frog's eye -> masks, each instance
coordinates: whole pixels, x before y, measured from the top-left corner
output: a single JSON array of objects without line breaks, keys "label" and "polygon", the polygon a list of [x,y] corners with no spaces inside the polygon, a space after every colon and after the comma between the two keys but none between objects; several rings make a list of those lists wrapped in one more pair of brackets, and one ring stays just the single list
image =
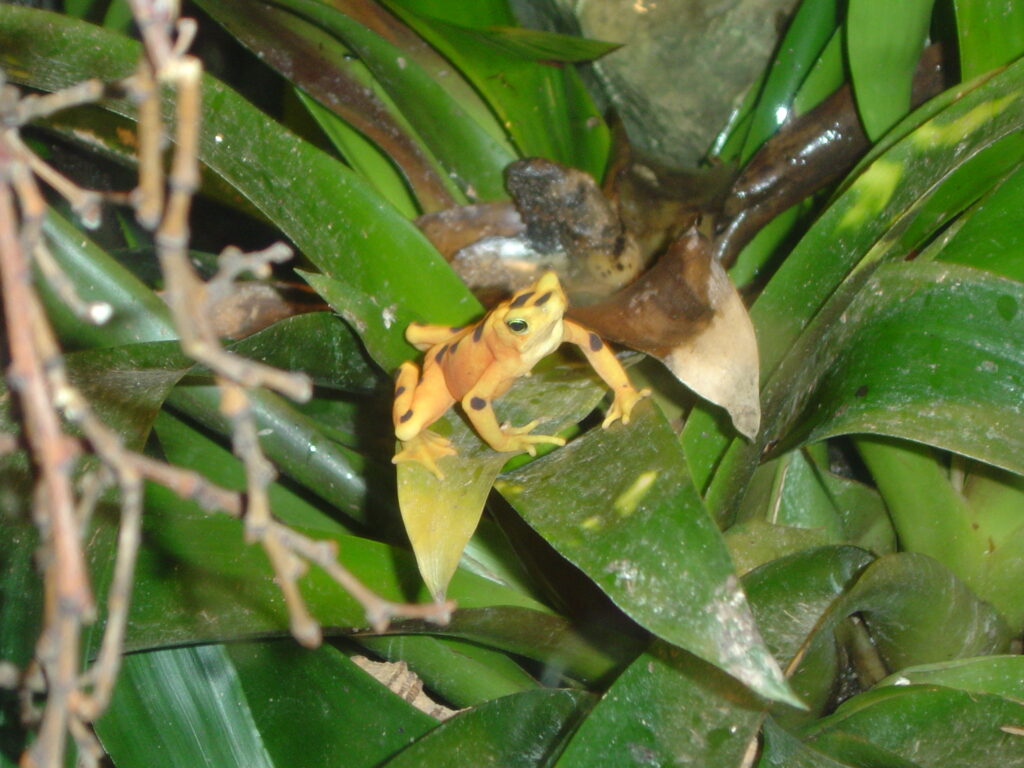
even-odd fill
[{"label": "frog's eye", "polygon": [[506,321],[507,326],[514,334],[521,335],[528,331],[529,325],[527,321],[521,318],[514,318]]}]

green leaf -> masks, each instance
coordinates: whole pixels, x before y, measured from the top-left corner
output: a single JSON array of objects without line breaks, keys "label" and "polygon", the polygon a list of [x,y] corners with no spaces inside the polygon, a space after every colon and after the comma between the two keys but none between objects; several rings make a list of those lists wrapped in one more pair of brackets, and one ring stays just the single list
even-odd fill
[{"label": "green leaf", "polygon": [[961,659],[929,665],[922,665],[906,668],[880,682],[877,687],[911,685],[938,685],[976,693],[993,694],[1020,701],[1024,695],[1024,655],[1006,655]]},{"label": "green leaf", "polygon": [[[166,341],[176,339],[177,335],[171,324],[167,308],[152,291],[68,221],[50,209],[43,225],[48,246],[57,263],[74,286],[82,301],[106,301],[113,310],[111,320],[102,326],[81,322],[44,283],[39,290],[51,322],[59,331],[66,348],[100,347],[151,341]],[[5,15],[0,13],[0,29]]]},{"label": "green leaf", "polygon": [[1018,166],[973,209],[960,226],[936,254],[936,258],[942,261],[962,264],[990,271],[1024,283],[1024,262],[1019,255],[1024,245],[1024,234],[1013,213],[1024,206],[1024,166]]},{"label": "green leaf", "polygon": [[226,647],[229,659],[234,666],[252,718],[275,765],[291,768],[329,768],[339,765],[339,756],[344,756],[343,764],[352,768],[376,766],[438,724],[434,718],[418,710],[373,678],[337,649],[327,645],[314,651],[300,648],[289,639],[275,642],[233,644]]},{"label": "green leaf", "polygon": [[767,138],[774,134],[790,115],[793,100],[798,88],[834,33],[838,19],[837,0],[806,0],[801,3],[789,24],[785,35],[779,44],[778,52],[762,88],[741,157],[741,162],[748,160]]},{"label": "green leaf", "polygon": [[490,607],[460,609],[454,614],[450,623],[442,628],[420,622],[403,622],[395,626],[394,632],[440,634],[495,648],[543,663],[546,667],[545,678],[557,681],[563,674],[588,684],[598,684],[632,661],[642,649],[648,638],[637,631],[635,626],[616,617],[604,621],[601,625],[580,627],[566,618],[523,607],[496,604]]},{"label": "green leaf", "polygon": [[[450,637],[444,637],[389,634],[381,637],[359,636],[358,644],[384,659],[396,662],[404,661],[423,680],[426,687],[454,707],[469,707],[497,698],[537,688],[539,684],[515,661],[503,652]],[[523,611],[532,615],[546,616],[537,612]]]},{"label": "green leaf", "polygon": [[846,702],[832,715],[808,727],[802,734],[812,746],[843,760],[849,759],[857,765],[858,742],[867,742],[923,768],[954,766],[995,765],[1013,767],[1024,765],[1024,752],[1021,748],[1020,737],[1001,730],[1000,726],[1019,723],[1024,716],[1024,704],[996,696],[925,685],[881,688],[858,696]]},{"label": "green leaf", "polygon": [[658,765],[730,766],[740,765],[757,733],[761,721],[763,704],[729,677],[690,654],[662,643],[656,643],[619,676],[573,736],[557,764],[561,768],[597,768],[601,766]]},{"label": "green leaf", "polygon": [[[326,274],[346,283],[351,291],[377,300],[381,307],[392,306],[444,322],[460,323],[477,312],[479,305],[423,235],[346,166],[288,132],[224,85],[209,76],[203,78],[203,118],[199,159],[246,197],[292,240],[301,252]],[[137,44],[113,33],[52,14],[8,5],[0,16],[0,64],[25,84],[44,89],[59,89],[92,75],[108,82],[132,73],[140,51]],[[134,110],[125,100],[106,104],[125,116],[134,116]],[[282,194],[281,179],[288,179],[288,194]]]},{"label": "green leaf", "polygon": [[[354,58],[348,49],[335,38],[310,23],[283,10],[257,2],[236,3],[219,0],[200,0],[201,7],[265,62],[324,107],[312,112],[323,125],[333,125],[338,121],[328,119],[321,111],[334,115],[362,133],[390,156],[412,188],[421,205],[428,211],[444,209],[464,200],[458,188],[444,172],[435,158],[362,62]],[[379,175],[364,173],[364,177],[380,189]],[[404,185],[399,181],[400,196],[392,189],[390,196],[402,200],[406,194]],[[353,166],[357,166],[351,153],[345,156]],[[365,170],[380,171],[380,163]],[[327,134],[333,138],[337,132],[332,128]],[[351,140],[344,145],[353,150]]]},{"label": "green leaf", "polygon": [[966,81],[993,68],[1006,65],[1024,53],[1024,7],[1016,3],[1008,3],[997,0],[954,0],[961,78]]},{"label": "green leaf", "polygon": [[169,392],[194,364],[183,355],[177,342],[154,342],[148,343],[87,350],[71,354],[65,358],[69,379],[89,402],[97,416],[109,427],[120,435],[126,447],[139,451],[144,445],[152,424]]},{"label": "green leaf", "polygon": [[[864,432],[893,435],[939,446],[1015,472],[1024,472],[1024,445],[1019,438],[1024,421],[1017,408],[1024,385],[1024,348],[1017,344],[1024,317],[1016,308],[1024,304],[1024,285],[976,270],[934,263],[891,264],[877,270],[843,311],[843,323],[825,322],[809,329],[765,389],[765,399],[774,413],[798,415],[789,439],[818,440],[830,435]],[[815,395],[806,403],[785,393],[812,383]],[[817,346],[823,352],[815,357],[804,344]]]},{"label": "green leaf", "polygon": [[867,134],[874,141],[909,111],[913,74],[926,40],[934,0],[903,0],[896,4],[883,0],[850,0],[847,16],[847,52],[855,98]]},{"label": "green leaf", "polygon": [[[987,174],[995,174],[999,155],[984,152],[1004,140],[1019,148],[1020,127],[1024,125],[1024,101],[1019,98],[1024,66],[1022,61],[972,89],[960,98],[939,110],[911,131],[925,112],[913,116],[899,139],[874,158],[810,229],[752,307],[751,314],[758,331],[763,380],[769,381],[765,388],[762,434],[754,445],[733,440],[725,456],[718,460],[724,440],[708,434],[707,419],[697,420],[683,435],[689,463],[699,484],[706,483],[718,461],[714,480],[708,487],[707,503],[715,513],[727,518],[734,512],[737,498],[769,441],[784,437],[788,427],[774,421],[782,414],[775,409],[801,388],[775,370],[785,356],[791,369],[805,369],[793,351],[831,351],[812,336],[835,323],[872,272],[867,267],[879,261],[905,258],[908,248],[919,248],[937,227],[985,191],[984,185],[974,187],[969,176],[956,176],[952,194],[943,187],[963,165],[979,157]],[[921,214],[930,219],[932,227],[916,227],[913,240],[901,239]],[[1016,166],[1019,158],[1014,152],[1004,158],[1006,170]],[[937,200],[935,209],[927,206],[931,199]],[[807,330],[814,317],[818,324]],[[827,250],[830,259],[819,258]]]},{"label": "green leaf", "polygon": [[859,438],[856,445],[888,504],[903,549],[929,555],[943,563],[999,610],[1016,631],[1024,625],[1024,589],[1022,585],[1024,549],[1024,521],[1020,514],[1022,497],[1019,476],[1012,482],[992,477],[978,498],[968,499],[951,484],[948,474],[938,463],[934,453],[925,448],[881,439]]},{"label": "green leaf", "polygon": [[314,312],[289,317],[241,340],[226,345],[229,350],[250,359],[257,360],[285,370],[304,372],[317,385],[347,392],[366,393],[379,392],[387,380],[368,359],[360,339],[351,328],[329,312]]},{"label": "green leaf", "polygon": [[[791,685],[809,709],[810,714],[791,711],[777,713],[784,724],[794,720],[802,722],[823,712],[831,701],[836,681],[842,673],[843,658],[831,631],[839,619],[832,619],[826,628],[820,630],[819,622],[850,589],[874,558],[868,552],[852,547],[827,546],[806,550],[768,563],[744,576],[743,583],[756,619],[769,649],[784,664]],[[820,631],[824,637],[820,641],[809,642]]]},{"label": "green leaf", "polygon": [[420,213],[420,208],[406,184],[405,178],[387,155],[351,126],[317,101],[303,92],[295,90],[299,99],[340,154],[351,167],[371,182],[376,190],[407,218],[413,218]]},{"label": "green leaf", "polygon": [[[250,392],[250,405],[260,435],[261,449],[280,471],[355,520],[366,521],[368,514],[368,484],[371,478],[376,482],[382,480],[379,473],[372,471],[374,465],[359,453],[338,444],[324,433],[314,420],[304,415],[282,397],[264,390]],[[168,397],[166,405],[229,440],[231,424],[220,410],[220,390],[213,385],[205,386],[178,386]]]},{"label": "green leaf", "polygon": [[95,726],[100,740],[118,768],[230,768],[272,768],[275,764],[265,747],[236,672],[223,645],[173,649],[129,655],[124,660],[110,708]]},{"label": "green leaf", "polygon": [[825,46],[793,98],[792,113],[799,116],[808,112],[839,88],[845,80],[845,69],[843,57],[843,27],[836,29]]},{"label": "green leaf", "polygon": [[[242,491],[246,489],[245,473],[241,462],[225,447],[214,442],[208,435],[164,410],[157,418],[154,427],[159,447],[167,461],[177,466],[200,471],[209,481],[228,489]],[[328,533],[353,533],[329,513],[334,510],[327,504],[315,505],[306,497],[295,492],[284,483],[270,483],[267,490],[275,518],[287,524]]]},{"label": "green leaf", "polygon": [[471,200],[488,200],[505,198],[502,170],[517,157],[506,144],[498,140],[448,93],[403,49],[361,24],[345,13],[312,0],[277,0],[279,5],[315,23],[339,38],[359,56],[411,124]]},{"label": "green leaf", "polygon": [[[610,144],[610,134],[598,111],[589,98],[575,70],[538,61],[536,50],[524,55],[524,33],[509,35],[502,30],[475,30],[399,10],[400,16],[457,66],[484,96],[500,119],[523,156],[540,156],[580,168],[596,178],[602,177]],[[547,116],[544,120],[536,120],[537,113]]]},{"label": "green leaf", "polygon": [[496,47],[524,58],[531,58],[540,62],[552,62],[581,63],[595,60],[620,48],[622,44],[596,40],[526,28],[510,26],[492,26],[485,29],[476,29],[483,39],[488,40]]},{"label": "green leaf", "polygon": [[[222,516],[202,514],[161,487],[149,486],[146,493],[145,544],[140,553],[137,571],[137,597],[132,606],[127,647],[134,650],[180,643],[243,638],[261,634],[282,634],[288,626],[284,603],[261,548],[244,544],[241,522]],[[425,595],[416,578],[415,564],[409,554],[375,541],[313,529],[298,529],[316,538],[333,540],[337,544],[341,563],[379,594],[395,601],[424,599]],[[301,582],[303,596],[314,615],[326,626],[344,628],[365,626],[363,607],[318,569],[313,567]],[[507,588],[460,571],[452,581],[451,594],[464,607],[499,604],[541,608],[538,604]],[[107,570],[111,555],[105,537],[88,551],[91,567],[99,571]]]},{"label": "green leaf", "polygon": [[[904,553],[884,556],[872,562],[870,554],[851,548],[828,547],[808,551],[768,564],[746,575],[744,581],[755,615],[770,649],[790,666],[786,669],[794,689],[805,698],[813,713],[819,713],[828,705],[846,663],[837,646],[837,632],[848,616],[859,614],[880,657],[889,670],[1004,651],[1010,638],[1009,630],[989,604],[983,602],[946,568],[925,556]],[[807,722],[807,715],[791,712],[782,720]]]},{"label": "green leaf", "polygon": [[425,765],[466,765],[495,768],[507,766],[546,766],[559,751],[567,733],[573,727],[581,712],[591,706],[592,696],[582,692],[566,690],[536,690],[508,696],[476,707],[453,717],[384,764],[389,768],[418,768]]},{"label": "green leaf", "polygon": [[629,428],[614,427],[606,431],[594,430],[569,445],[504,478],[496,487],[526,520],[567,559],[586,573],[625,613],[658,636],[692,652],[737,678],[764,697],[795,702],[774,659],[767,652],[750,614],[723,541],[684,472],[683,458],[674,434],[655,408],[641,403]]},{"label": "green leaf", "polygon": [[762,730],[764,744],[757,768],[849,768],[849,764],[837,762],[821,752],[813,749],[775,723],[773,718],[767,717]]}]

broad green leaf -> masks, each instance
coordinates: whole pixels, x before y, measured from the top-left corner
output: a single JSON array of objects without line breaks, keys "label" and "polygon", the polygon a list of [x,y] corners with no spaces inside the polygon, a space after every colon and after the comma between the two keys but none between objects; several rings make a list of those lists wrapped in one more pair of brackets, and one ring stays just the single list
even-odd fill
[{"label": "broad green leaf", "polygon": [[421,210],[405,182],[405,178],[388,157],[380,149],[347,123],[304,92],[295,90],[299,99],[346,162],[365,178],[369,180],[381,195],[407,218],[414,218]]},{"label": "broad green leaf", "polygon": [[[1019,442],[1024,420],[1017,411],[1024,385],[1024,346],[1018,343],[1024,328],[1024,315],[1016,309],[1024,304],[1024,285],[979,270],[937,263],[888,264],[874,272],[853,300],[843,306],[842,321],[829,311],[821,323],[810,327],[764,390],[767,406],[774,414],[791,414],[771,427],[780,431],[786,421],[793,424],[789,439],[818,440],[838,433],[869,432],[907,438],[941,447],[1017,472],[1024,472],[1024,443]],[[806,388],[815,390],[808,403],[785,392]]]},{"label": "broad green leaf", "polygon": [[503,199],[505,195],[501,170],[517,157],[505,144],[496,140],[414,60],[402,49],[341,11],[313,0],[278,0],[277,4],[315,23],[342,40],[365,64],[411,124],[471,200]]},{"label": "broad green leaf", "polygon": [[737,572],[741,576],[762,565],[798,552],[830,544],[829,536],[824,530],[775,524],[756,519],[751,519],[732,526],[724,533],[725,540]]},{"label": "broad green leaf", "polygon": [[769,562],[744,576],[743,583],[756,619],[769,649],[784,664],[790,684],[808,707],[810,715],[791,711],[777,713],[784,723],[794,720],[804,722],[811,716],[820,715],[830,702],[836,681],[842,672],[843,659],[829,629],[823,630],[826,639],[808,644],[818,630],[818,624],[856,581],[874,558],[868,553],[853,547],[826,546],[807,550]]},{"label": "broad green leaf", "polygon": [[23,668],[34,656],[36,643],[43,624],[43,584],[37,573],[34,555],[39,543],[38,533],[30,518],[29,501],[32,495],[33,483],[24,455],[10,454],[0,461],[0,485],[3,489],[3,513],[0,517],[0,573],[0,657]]},{"label": "broad green leaf", "polygon": [[825,46],[793,98],[792,113],[798,116],[808,112],[839,88],[845,80],[845,71],[843,57],[843,28],[836,29]]},{"label": "broad green leaf", "polygon": [[763,703],[729,677],[690,654],[662,643],[656,643],[620,675],[576,731],[556,764],[560,768],[597,768],[605,766],[657,765],[739,766],[756,736],[763,713]]},{"label": "broad green leaf", "polygon": [[[524,54],[523,36],[492,29],[484,31],[467,28],[405,11],[398,11],[400,16],[457,66],[490,103],[523,156],[540,156],[580,168],[596,178],[602,177],[610,144],[610,135],[596,107],[591,102],[575,69],[537,60],[536,53]],[[546,120],[536,120],[536,114],[545,114]]]},{"label": "broad green leaf", "polygon": [[[140,340],[174,338],[165,307],[145,285],[68,224],[52,216],[48,231],[53,233],[51,248],[63,269],[78,284],[85,299],[107,301],[115,308],[112,321],[100,329],[80,322],[54,298],[47,304],[56,329],[75,346],[127,344]],[[311,419],[302,415],[279,397],[266,391],[251,394],[255,417],[265,433],[261,444],[280,469],[347,513],[357,517],[365,515],[366,483],[363,457],[325,437]],[[329,378],[332,384],[356,387],[367,386],[372,372],[352,336],[342,327],[323,316],[315,319],[296,317],[238,343],[235,348],[286,366],[309,367],[316,378]],[[219,392],[212,386],[179,387],[170,393],[169,401],[179,410],[227,437],[230,427],[219,409]]]},{"label": "broad green leaf", "polygon": [[[537,688],[540,684],[504,652],[450,637],[389,634],[377,637],[359,636],[358,644],[386,660],[397,662],[403,661],[421,678],[428,689],[454,707],[462,708],[477,705],[493,699]],[[527,612],[532,615],[545,616],[536,612]]]},{"label": "broad green leaf", "polygon": [[934,453],[926,448],[878,438],[859,438],[856,445],[888,505],[903,549],[924,553],[942,562],[968,584],[980,596],[998,608],[1014,630],[1024,627],[1024,589],[1022,585],[1024,549],[1024,518],[1021,514],[1022,493],[1011,483],[993,483],[987,488],[991,492],[1003,491],[1009,506],[1002,507],[1001,500],[988,504],[983,496],[971,501],[952,486],[946,471],[940,466]]},{"label": "broad green leaf", "polygon": [[[157,417],[154,429],[160,450],[168,462],[180,467],[189,468],[199,471],[211,482],[229,490],[244,491],[246,487],[245,473],[240,461],[225,447],[214,442],[208,434],[193,427],[165,410]],[[322,503],[319,507],[281,482],[275,482],[268,487],[267,491],[275,518],[287,524],[328,533],[353,533],[350,529],[329,515]]]},{"label": "broad green leaf", "polygon": [[347,392],[364,394],[379,392],[386,383],[386,379],[367,357],[361,341],[352,329],[337,317],[327,312],[314,312],[289,317],[241,340],[224,345],[232,352],[285,370],[302,372],[309,376],[316,385]]},{"label": "broad green leaf", "polygon": [[564,740],[583,712],[591,706],[592,695],[577,691],[544,689],[511,695],[480,705],[453,717],[384,764],[388,768],[418,768],[425,765],[470,765],[482,768],[502,768],[513,765],[525,768],[550,765],[551,759],[560,752]]},{"label": "broad green leaf", "polygon": [[[851,176],[852,180],[803,238],[752,307],[751,315],[758,332],[763,377],[766,381],[815,315],[848,277],[853,285],[844,290],[846,302],[854,296],[856,283],[866,278],[866,271],[855,266],[872,261],[872,248],[877,244],[886,258],[903,258],[906,253],[894,253],[886,247],[893,233],[901,233],[915,216],[922,202],[935,192],[947,176],[983,150],[1020,131],[1024,121],[1024,101],[1019,96],[1024,78],[1024,64],[1016,64],[990,79],[963,87],[962,92],[950,92],[920,109],[892,132],[890,139]],[[708,502],[716,513],[727,514],[734,501],[729,497],[745,484],[743,479],[763,445],[745,447],[734,440],[727,455],[718,462],[727,439],[710,428],[705,417],[688,426],[683,436],[689,463],[699,488],[707,485],[717,461],[719,468]],[[747,464],[741,475],[731,474],[741,464]],[[834,317],[842,316],[837,303]],[[1011,156],[1007,169],[1016,165]]]},{"label": "broad green leaf", "polygon": [[761,91],[741,158],[745,162],[789,117],[793,100],[798,88],[836,30],[838,10],[836,0],[805,0],[799,6],[779,44],[778,52]]},{"label": "broad green leaf", "polygon": [[88,401],[95,413],[105,425],[119,434],[126,447],[135,450],[142,450],[154,420],[169,392],[192,367],[192,362],[182,354],[178,342],[153,342],[85,350],[66,356],[65,360],[70,381]]},{"label": "broad green leaf", "polygon": [[947,569],[935,561],[922,555],[901,553],[881,557],[865,569],[852,587],[832,605],[814,630],[817,638],[808,638],[813,642],[835,642],[829,635],[838,622],[855,613],[859,613],[883,662],[893,671],[908,666],[1005,651],[1010,636],[1008,628],[991,606],[983,602]]},{"label": "broad green leaf", "polygon": [[[743,578],[755,615],[769,648],[788,665],[786,670],[794,689],[805,699],[815,715],[828,705],[847,662],[839,650],[837,633],[850,615],[859,614],[882,661],[890,671],[910,666],[1005,651],[1010,632],[991,606],[981,601],[944,566],[922,555],[905,554],[887,555],[873,561],[868,553],[852,548],[827,547],[808,551],[762,566]],[[796,712],[779,714],[782,722],[807,722],[808,717]]]},{"label": "broad green leaf", "polygon": [[249,710],[267,751],[275,765],[290,768],[335,768],[341,761],[346,767],[356,768],[376,766],[438,724],[434,718],[418,710],[373,678],[337,649],[326,645],[314,651],[303,649],[289,639],[275,642],[232,644],[226,647],[229,660],[234,667]]},{"label": "broad green leaf", "polygon": [[1019,257],[1024,244],[1024,235],[1014,214],[1024,205],[1024,166],[1018,166],[1007,178],[987,195],[965,219],[962,225],[935,255],[941,261],[963,264],[986,270],[1024,283],[1024,261]]},{"label": "broad green leaf", "polygon": [[[144,540],[136,573],[137,597],[132,606],[127,641],[128,649],[154,648],[179,643],[243,638],[266,634],[283,634],[288,624],[283,600],[261,548],[245,543],[241,523],[222,515],[201,513],[163,488],[149,485],[146,494],[146,518]],[[398,601],[424,599],[425,591],[416,584],[413,557],[392,547],[358,537],[315,530],[297,529],[315,538],[336,541],[340,562],[383,597]],[[301,581],[302,594],[311,611],[325,626],[343,628],[364,626],[366,622],[362,607],[315,566]],[[505,604],[540,609],[538,604],[505,587],[463,572],[457,572],[449,594],[465,607]],[[109,534],[101,532],[88,554],[93,568],[99,571],[109,570]]]},{"label": "broad green leaf", "polygon": [[[895,534],[884,503],[877,491],[851,479],[832,473],[829,468],[825,443],[817,443],[763,464],[754,472],[737,514],[738,522],[726,530],[726,537],[738,567],[741,561],[752,566],[773,559],[768,554],[780,547],[791,552],[812,544],[851,544],[882,554],[895,550]],[[764,560],[750,561],[758,553],[765,555]]]},{"label": "broad green leaf", "polygon": [[1018,724],[1024,716],[1024,704],[993,695],[973,693],[927,685],[885,687],[857,696],[841,705],[835,713],[807,727],[802,735],[813,747],[842,760],[852,757],[857,766],[858,741],[873,745],[924,768],[985,765],[1015,768],[1024,765],[1024,755],[1019,736],[1002,730],[1001,726]]},{"label": "broad green leaf", "polygon": [[[214,78],[204,77],[202,99],[204,107],[199,159],[224,178],[280,228],[321,271],[347,283],[353,292],[373,297],[382,305],[444,322],[460,323],[479,310],[471,295],[421,233],[348,168],[311,145],[295,137]],[[48,90],[60,88],[90,76],[109,81],[131,74],[139,55],[138,45],[122,37],[60,16],[8,5],[0,16],[0,64],[25,84]],[[120,114],[134,116],[133,108],[125,100],[105,103]]]},{"label": "broad green leaf", "polygon": [[880,682],[877,687],[912,685],[938,685],[976,693],[993,694],[1020,701],[1024,700],[1024,655],[998,655],[972,658],[906,668]]},{"label": "broad green leaf", "polygon": [[903,0],[896,4],[883,0],[850,0],[846,20],[848,57],[854,93],[862,121],[870,138],[877,139],[909,110],[912,78],[926,40],[934,0]]},{"label": "broad green leaf", "polygon": [[[465,200],[412,127],[377,83],[364,64],[352,56],[348,49],[335,38],[301,18],[260,2],[225,2],[221,0],[202,0],[201,7],[265,62],[331,113],[345,121],[388,154],[413,189],[417,199],[427,212],[450,207]],[[366,175],[367,180],[380,188],[375,176]],[[355,158],[345,155],[352,165]],[[319,117],[321,124],[329,121]]]},{"label": "broad green leaf", "polygon": [[625,613],[658,636],[714,664],[767,698],[795,702],[777,665],[764,646],[748,608],[722,539],[683,470],[683,458],[674,434],[655,408],[641,403],[628,429],[616,426],[606,431],[594,430],[569,445],[502,479],[497,488],[526,521],[567,559],[586,573]]},{"label": "broad green leaf", "polygon": [[223,645],[212,645],[162,650],[127,656],[124,660],[111,705],[95,726],[102,744],[118,768],[272,768],[276,764],[265,748],[234,666]]},{"label": "broad green leaf", "polygon": [[472,3],[452,3],[447,0],[390,0],[389,6],[402,8],[435,18],[468,27],[483,28],[494,26],[505,26],[514,24],[516,19],[508,0],[477,0]]},{"label": "broad green leaf", "polygon": [[[304,415],[283,398],[273,393],[262,390],[250,393],[250,403],[260,437],[261,449],[280,471],[355,520],[365,522],[369,513],[368,482],[385,480],[370,461],[360,454],[335,442],[322,432],[314,420]],[[178,386],[168,397],[167,404],[180,414],[195,420],[198,424],[219,434],[227,440],[232,432],[230,423],[220,410],[220,391],[213,385]]]},{"label": "broad green leaf", "polygon": [[496,47],[525,58],[531,58],[539,62],[552,62],[581,63],[595,60],[620,48],[621,44],[513,26],[492,25],[487,29],[478,29],[483,39],[489,40]]},{"label": "broad green leaf", "polygon": [[998,0],[954,0],[958,41],[959,45],[958,54],[961,78],[966,81],[993,68],[1006,65],[1024,53],[1024,7],[1017,3]]},{"label": "broad green leaf", "polygon": [[565,675],[589,684],[598,684],[611,678],[642,651],[649,638],[618,616],[607,616],[597,625],[579,625],[565,618],[522,607],[496,604],[490,607],[460,609],[454,614],[450,623],[441,628],[421,622],[402,622],[395,625],[394,633],[417,633],[440,634],[495,648],[543,663],[543,679],[555,685]]},{"label": "broad green leaf", "polygon": [[[109,346],[151,341],[167,341],[176,339],[177,335],[171,324],[167,308],[152,291],[69,222],[51,209],[43,224],[48,246],[56,261],[76,289],[80,298],[85,301],[104,301],[113,309],[111,320],[101,327],[82,322],[44,285],[41,292],[51,323],[60,330],[66,349]],[[5,16],[0,13],[0,28]]]},{"label": "broad green leaf", "polygon": [[775,723],[773,718],[767,717],[762,730],[763,738],[763,745],[757,768],[849,768],[849,764],[836,761],[807,745]]}]

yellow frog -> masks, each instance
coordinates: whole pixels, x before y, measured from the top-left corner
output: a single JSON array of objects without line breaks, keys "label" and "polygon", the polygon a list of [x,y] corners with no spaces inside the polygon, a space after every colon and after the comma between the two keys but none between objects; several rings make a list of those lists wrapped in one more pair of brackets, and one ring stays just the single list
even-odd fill
[{"label": "yellow frog", "polygon": [[540,419],[520,427],[499,426],[491,403],[507,391],[517,377],[528,375],[536,363],[566,341],[579,346],[595,370],[614,392],[614,400],[602,425],[606,428],[619,418],[626,424],[636,402],[650,394],[650,389],[635,390],[614,354],[597,334],[563,316],[569,303],[555,272],[546,272],[539,280],[498,305],[475,325],[452,327],[412,323],[406,330],[407,341],[426,353],[421,373],[415,362],[402,363],[396,383],[393,417],[396,436],[404,445],[393,458],[392,462],[417,461],[443,479],[435,460],[457,453],[448,440],[426,429],[458,400],[478,433],[495,451],[536,453],[535,443],[565,444],[561,437],[530,433]]}]

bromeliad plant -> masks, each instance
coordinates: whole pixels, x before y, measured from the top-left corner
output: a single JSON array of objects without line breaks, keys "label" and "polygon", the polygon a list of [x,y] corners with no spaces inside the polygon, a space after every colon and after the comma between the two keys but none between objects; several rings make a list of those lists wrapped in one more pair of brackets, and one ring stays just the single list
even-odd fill
[{"label": "bromeliad plant", "polygon": [[[284,106],[272,118],[218,79],[200,74],[184,46],[143,49],[127,35],[40,10],[0,6],[0,61],[10,83],[65,95],[60,111],[5,105],[4,186],[19,193],[22,224],[41,222],[35,284],[4,272],[7,343],[12,364],[29,352],[48,364],[26,378],[19,367],[8,381],[24,399],[24,381],[46,382],[72,426],[79,461],[60,464],[39,449],[34,411],[5,399],[5,425],[25,438],[3,460],[1,657],[11,662],[4,680],[42,708],[42,729],[22,720],[12,691],[0,711],[0,763],[60,764],[66,723],[81,760],[94,759],[89,724],[113,765],[1024,765],[1024,386],[1020,197],[1024,194],[1024,13],[1002,3],[952,2],[952,16],[928,2],[804,1],[780,44],[780,57],[716,145],[719,158],[745,164],[778,127],[778,115],[803,114],[850,78],[859,121],[873,146],[829,197],[797,205],[766,227],[735,261],[733,280],[753,299],[749,311],[760,343],[762,426],[753,441],[736,434],[718,409],[661,383],[660,408],[640,405],[628,428],[586,429],[600,386],[565,362],[544,369],[506,396],[504,416],[520,424],[543,411],[582,426],[567,447],[501,474],[505,458],[475,444],[456,416],[441,426],[459,441],[465,483],[395,489],[389,421],[390,372],[416,354],[401,335],[411,320],[457,325],[479,317],[481,306],[410,220],[417,215],[502,197],[504,168],[519,157],[539,156],[603,176],[610,136],[572,64],[607,53],[610,46],[515,28],[507,3],[200,2],[215,22],[278,72],[276,80],[237,49],[224,54],[249,63],[243,90],[256,78],[284,86]],[[204,243],[282,232],[301,256],[299,274],[335,312],[298,313],[218,349],[228,299],[241,294],[249,307],[261,284],[234,280],[245,269],[260,271],[278,252],[225,255],[202,284],[188,269],[182,209],[138,204],[136,216],[158,230],[154,262],[129,215],[94,233],[23,192],[29,171],[51,184],[40,157],[57,167],[70,155],[117,178],[110,165],[139,169],[139,189],[160,194],[154,77],[179,85],[163,102],[165,120],[177,104],[175,158],[198,159],[196,170],[172,165],[170,195],[182,205],[197,184],[192,231]],[[422,600],[424,615],[442,618],[405,547],[397,499],[439,523],[429,550],[457,607],[447,626],[401,621],[386,634],[366,627]],[[957,84],[908,114],[910,78],[929,33],[958,55]],[[407,665],[416,676],[393,675],[462,711],[441,723],[370,677],[354,660],[365,654]],[[98,598],[99,621],[54,598],[56,585],[88,585]],[[262,365],[305,373],[316,387],[306,403],[289,402],[262,387],[302,380]],[[48,469],[64,482],[64,507],[31,486]],[[380,597],[343,592],[339,561]],[[53,541],[79,553],[87,577],[66,572]],[[10,312],[35,285],[42,313]],[[71,310],[110,309],[102,326],[83,323]],[[82,647],[56,642],[74,616]],[[688,410],[680,433],[662,410]],[[479,511],[496,475],[496,492],[478,528]],[[44,583],[32,553],[43,544]]]}]

